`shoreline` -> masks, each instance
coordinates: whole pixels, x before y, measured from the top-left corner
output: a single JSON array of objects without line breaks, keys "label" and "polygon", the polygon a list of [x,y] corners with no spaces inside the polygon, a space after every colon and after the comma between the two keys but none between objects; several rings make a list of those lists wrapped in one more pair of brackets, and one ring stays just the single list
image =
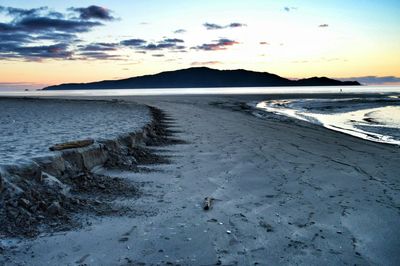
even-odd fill
[{"label": "shoreline", "polygon": [[[9,263],[39,265],[43,262],[65,264],[85,263],[89,265],[106,264],[110,265],[151,264],[181,264],[224,265],[317,264],[334,265],[347,263],[396,265],[400,258],[397,251],[399,245],[400,183],[396,175],[400,161],[397,148],[356,138],[301,121],[290,119],[278,119],[273,115],[260,119],[243,111],[243,103],[253,100],[265,99],[265,95],[236,95],[204,96],[166,96],[110,97],[158,107],[172,119],[168,124],[175,137],[183,140],[187,144],[157,147],[156,152],[170,159],[170,164],[151,165],[147,172],[141,172],[100,169],[95,173],[141,183],[142,196],[131,200],[121,200],[136,210],[151,210],[151,215],[138,215],[127,217],[112,217],[90,220],[92,224],[80,229],[53,235],[44,235],[32,240],[18,240],[13,249],[3,251]],[[203,211],[202,204],[205,197],[215,198],[211,210]],[[96,97],[96,99],[111,99],[106,97]]]},{"label": "shoreline", "polygon": [[[273,101],[262,101],[252,108],[262,110],[266,112],[273,113],[282,116],[290,117],[327,128],[331,130],[343,133],[373,142],[395,145],[400,146],[400,141],[396,135],[391,135],[381,131],[368,131],[368,129],[361,129],[357,126],[377,126],[382,125],[387,126],[389,125],[374,123],[374,119],[368,118],[368,114],[389,107],[394,108],[398,106],[394,99],[384,97],[381,94],[380,97],[374,97],[348,98],[344,100],[351,101],[358,100],[365,101],[367,100],[373,103],[384,101],[388,105],[382,106],[371,106],[358,109],[350,109],[346,111],[327,112],[327,113],[315,111],[311,108],[311,112],[308,108],[306,101],[310,99],[301,99],[303,102],[300,108],[293,108],[289,105],[297,100],[289,99],[285,99],[284,103]],[[341,100],[335,99],[332,105],[328,105],[329,108],[335,108],[335,104]],[[325,101],[328,99],[315,99],[320,103]],[[391,106],[387,101],[390,99],[393,101]],[[396,113],[394,109],[392,115],[396,118]],[[395,130],[394,125],[392,125],[394,131]]]},{"label": "shoreline", "polygon": [[152,153],[146,146],[169,143],[167,126],[164,124],[165,114],[157,108],[147,106],[151,115],[151,121],[141,129],[135,132],[119,134],[118,138],[105,140],[96,140],[86,147],[68,149],[56,152],[50,155],[27,158],[16,163],[0,165],[0,203],[2,207],[0,213],[2,223],[0,227],[0,237],[34,237],[41,233],[72,229],[82,223],[77,219],[73,218],[76,213],[88,211],[93,212],[97,215],[106,215],[112,208],[100,208],[96,198],[93,202],[90,197],[83,197],[72,192],[81,190],[89,192],[99,186],[103,190],[107,192],[106,186],[116,186],[108,191],[109,194],[124,193],[133,197],[138,193],[137,189],[130,184],[117,179],[111,180],[95,174],[95,169],[102,167],[133,170],[138,170],[138,164],[144,160],[150,161],[154,163],[163,161],[164,159]]}]

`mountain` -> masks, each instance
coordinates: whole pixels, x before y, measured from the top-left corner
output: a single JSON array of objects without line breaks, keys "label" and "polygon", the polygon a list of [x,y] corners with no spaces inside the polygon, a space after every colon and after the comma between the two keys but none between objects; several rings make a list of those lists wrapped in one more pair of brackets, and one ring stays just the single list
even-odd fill
[{"label": "mountain", "polygon": [[141,76],[118,80],[109,80],[86,83],[69,83],[47,87],[42,90],[53,90],[104,89],[125,89],[148,88],[188,88],[211,87],[258,87],[281,86],[324,86],[347,85],[361,85],[356,81],[340,81],[324,77],[320,78],[315,77],[307,79],[295,80],[290,80],[271,73],[249,71],[240,69],[238,70],[220,70],[203,67],[192,68],[163,72],[157,74]]}]

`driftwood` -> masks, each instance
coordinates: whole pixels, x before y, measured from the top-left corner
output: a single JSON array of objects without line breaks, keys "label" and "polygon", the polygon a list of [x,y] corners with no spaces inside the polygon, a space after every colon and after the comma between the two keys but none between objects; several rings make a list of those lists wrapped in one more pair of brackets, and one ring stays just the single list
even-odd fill
[{"label": "driftwood", "polygon": [[86,139],[84,140],[79,140],[75,141],[56,144],[55,145],[50,147],[49,149],[52,151],[58,151],[68,149],[85,147],[90,145],[94,143],[94,140],[92,139]]},{"label": "driftwood", "polygon": [[205,210],[209,210],[211,207],[212,202],[214,199],[210,197],[206,197],[204,201],[204,204],[203,209]]}]

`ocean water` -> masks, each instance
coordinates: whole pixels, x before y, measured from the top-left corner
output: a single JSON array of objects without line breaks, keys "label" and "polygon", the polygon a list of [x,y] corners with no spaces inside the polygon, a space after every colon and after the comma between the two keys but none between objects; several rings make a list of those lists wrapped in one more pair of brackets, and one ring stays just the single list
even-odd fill
[{"label": "ocean water", "polygon": [[49,147],[55,144],[65,142],[90,138],[97,140],[102,139],[113,139],[122,134],[137,131],[147,124],[151,119],[149,111],[146,107],[131,103],[123,103],[92,101],[71,101],[61,100],[0,98],[0,164],[15,164],[22,160],[55,154],[55,152],[49,151]]},{"label": "ocean water", "polygon": [[338,99],[295,99],[273,100],[265,101],[257,103],[256,107],[263,110],[277,114],[291,117],[323,126],[330,129],[372,141],[400,145],[400,97],[398,94],[392,95],[388,94],[380,97],[369,97],[355,98],[351,97]]},{"label": "ocean water", "polygon": [[[243,94],[272,95],[288,95],[288,100],[270,101],[259,102],[255,104],[260,109],[278,114],[292,117],[321,125],[330,129],[373,141],[395,144],[400,144],[399,121],[400,117],[399,104],[400,86],[334,86],[324,87],[314,86],[312,87],[237,87],[215,88],[177,88],[155,89],[129,89],[107,90],[82,90],[60,91],[0,91],[0,96],[35,97],[81,97],[104,96],[108,97],[119,96],[177,95],[215,95],[234,94],[239,95]],[[311,99],[313,94],[336,94],[340,94],[340,99]],[[292,94],[299,94],[301,99],[289,99]],[[354,98],[355,94],[360,95],[365,94],[366,97]],[[374,94],[377,98],[371,98],[368,94]]]},{"label": "ocean water", "polygon": [[105,90],[75,90],[43,91],[39,90],[35,91],[16,91],[0,89],[0,96],[32,96],[36,97],[73,96],[124,96],[169,95],[203,95],[212,94],[216,95],[231,94],[298,94],[331,93],[340,93],[344,94],[349,93],[383,93],[396,92],[400,93],[400,86],[308,86],[303,86],[301,87],[229,87],[207,88],[173,88],[151,89],[127,89]]}]

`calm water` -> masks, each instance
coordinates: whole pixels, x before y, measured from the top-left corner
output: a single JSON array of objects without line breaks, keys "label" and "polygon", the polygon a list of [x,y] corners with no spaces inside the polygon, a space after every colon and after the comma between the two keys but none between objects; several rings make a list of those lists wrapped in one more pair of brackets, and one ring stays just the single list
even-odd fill
[{"label": "calm water", "polygon": [[22,159],[27,159],[40,156],[52,155],[56,152],[49,152],[49,147],[57,143],[61,143],[71,141],[92,138],[96,140],[103,139],[114,139],[121,134],[138,131],[151,120],[150,113],[146,107],[132,103],[119,103],[100,101],[72,101],[56,100],[34,99],[14,99],[0,98],[0,164],[12,164]]},{"label": "calm water", "polygon": [[396,92],[400,93],[400,86],[332,86],[320,87],[316,86],[310,87],[237,87],[215,88],[201,88],[153,89],[129,89],[107,90],[87,90],[55,91],[4,91],[0,90],[0,96],[35,96],[39,97],[54,96],[115,96],[158,95],[185,95],[208,94],[290,94],[297,93],[301,94],[324,93],[379,93]]},{"label": "calm water", "polygon": [[[41,97],[74,96],[86,97],[95,96],[123,96],[168,95],[206,95],[213,94],[218,95],[231,94],[304,94],[304,99],[272,101],[258,103],[258,107],[264,110],[322,125],[330,129],[339,131],[373,141],[400,144],[400,115],[399,98],[395,95],[400,95],[400,86],[337,86],[321,87],[315,86],[313,87],[254,87],[200,88],[154,89],[93,90],[51,91],[0,91],[0,96],[26,96]],[[320,99],[307,99],[307,94],[316,94],[324,94],[341,93],[341,99],[324,100]],[[351,94],[372,94],[376,94],[379,99],[371,98],[354,99]]]}]

